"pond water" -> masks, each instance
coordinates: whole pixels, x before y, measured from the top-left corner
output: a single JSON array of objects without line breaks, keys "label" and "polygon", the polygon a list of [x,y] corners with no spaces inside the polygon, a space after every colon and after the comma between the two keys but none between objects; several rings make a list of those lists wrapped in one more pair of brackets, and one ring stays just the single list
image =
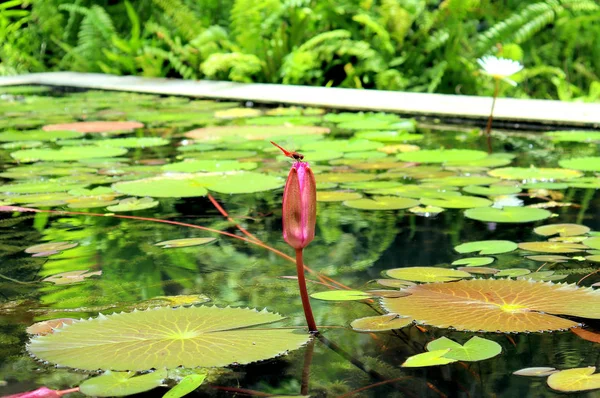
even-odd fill
[{"label": "pond water", "polygon": [[[46,386],[55,390],[75,387],[99,372],[83,372],[84,366],[54,367],[55,362],[34,359],[25,348],[32,335],[25,330],[34,323],[57,318],[86,318],[163,306],[198,305],[245,307],[282,314],[284,320],[261,328],[306,328],[292,261],[277,254],[276,250],[292,256],[294,251],[283,241],[281,227],[282,188],[291,163],[268,140],[303,153],[315,173],[318,186],[317,236],[305,250],[305,264],[317,273],[307,273],[309,294],[345,287],[361,291],[398,289],[377,284],[377,279],[396,280],[387,270],[412,267],[460,268],[454,261],[465,258],[469,277],[505,280],[493,274],[509,269],[519,269],[510,279],[526,278],[537,283],[575,283],[598,269],[599,186],[598,132],[560,133],[494,132],[490,156],[480,129],[427,127],[394,115],[325,112],[319,109],[283,108],[245,108],[243,104],[124,93],[59,91],[42,88],[22,87],[1,90],[0,151],[0,206],[17,206],[40,211],[3,207],[0,216],[0,390],[3,396]],[[390,331],[359,333],[349,326],[355,319],[385,314],[391,298],[382,306],[376,292],[368,300],[340,301],[310,299],[322,336],[283,356],[265,355],[264,361],[213,368],[203,385],[189,396],[438,397],[549,397],[566,395],[547,386],[547,377],[513,376],[514,371],[531,367],[550,367],[561,370],[600,365],[598,314],[575,317],[582,312],[556,311],[562,318],[585,324],[586,338],[569,330],[510,333],[455,331],[412,315],[418,322]],[[401,367],[408,357],[424,353],[428,343],[443,336],[463,344],[475,335],[500,344],[501,354],[481,361],[459,361],[439,366]],[[473,241],[545,242],[550,238],[554,244],[494,250],[488,255],[454,247]],[[468,317],[457,302],[440,305],[439,311],[453,319]],[[589,227],[545,234],[537,226],[570,223]],[[413,282],[438,281],[424,270],[412,277]],[[596,273],[579,282],[588,287],[600,280]],[[160,387],[142,394],[161,397],[168,388]],[[579,304],[599,312],[597,299]],[[597,390],[570,393],[582,397],[598,396]],[[159,245],[168,240],[212,238]],[[137,121],[145,126],[121,125],[120,121]],[[499,319],[497,329],[506,327]]]}]

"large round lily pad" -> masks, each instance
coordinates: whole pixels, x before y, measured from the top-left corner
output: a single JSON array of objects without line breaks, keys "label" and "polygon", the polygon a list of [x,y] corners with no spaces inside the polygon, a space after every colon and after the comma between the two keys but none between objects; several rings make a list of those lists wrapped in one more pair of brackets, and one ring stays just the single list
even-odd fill
[{"label": "large round lily pad", "polygon": [[420,203],[413,199],[399,197],[383,196],[377,196],[370,199],[368,198],[344,201],[343,204],[348,207],[364,210],[393,210],[406,209],[416,206]]},{"label": "large round lily pad", "polygon": [[220,367],[235,363],[244,364],[277,356],[298,348],[309,340],[309,335],[289,329],[250,328],[284,319],[279,314],[240,308],[200,307],[165,307],[130,313],[120,313],[77,322],[61,327],[57,333],[33,338],[27,346],[28,351],[40,359],[59,365],[86,370],[106,369],[139,371],[143,370],[184,367]]},{"label": "large round lily pad", "polygon": [[464,196],[449,196],[441,199],[435,198],[423,198],[419,201],[425,205],[446,208],[463,209],[483,207],[492,205],[492,202],[490,200],[483,198],[471,196]]},{"label": "large round lily pad", "polygon": [[467,218],[487,222],[512,223],[522,223],[538,221],[549,218],[552,214],[548,210],[526,207],[505,207],[501,209],[488,207],[484,207],[480,208],[466,209],[464,213]]},{"label": "large round lily pad", "polygon": [[7,131],[0,133],[0,141],[12,142],[13,141],[52,141],[60,139],[64,139],[80,137],[82,134],[75,131],[59,131],[30,130],[28,131]]},{"label": "large round lily pad", "polygon": [[421,282],[425,282],[429,283],[434,282],[445,282],[456,281],[463,278],[470,278],[471,276],[469,273],[452,269],[448,269],[435,267],[406,267],[404,268],[400,268],[388,270],[386,273],[389,277],[406,281]]},{"label": "large round lily pad", "polygon": [[579,323],[553,315],[568,315],[586,318],[600,319],[600,293],[590,288],[580,288],[575,285],[557,284],[527,280],[495,279],[459,280],[452,283],[436,283],[410,286],[401,290],[410,296],[395,298],[383,298],[383,306],[391,313],[412,317],[418,322],[442,328],[453,328],[459,330],[497,332],[536,332],[566,329],[578,326]]},{"label": "large round lily pad", "polygon": [[579,252],[587,249],[587,246],[577,243],[553,242],[522,242],[518,244],[520,249],[529,251],[533,252],[550,253],[570,253]]},{"label": "large round lily pad", "polygon": [[436,150],[423,150],[412,152],[401,153],[397,155],[399,159],[406,162],[429,163],[441,163],[460,160],[465,161],[482,159],[486,157],[488,154],[482,151],[463,149],[440,149]]},{"label": "large round lily pad", "polygon": [[508,167],[504,168],[493,169],[487,173],[491,176],[504,179],[526,181],[542,181],[565,180],[581,177],[582,173],[581,171],[558,168],[547,168],[525,167]]},{"label": "large round lily pad", "polygon": [[477,252],[482,255],[497,254],[505,253],[513,251],[519,248],[517,244],[511,241],[503,240],[489,240],[485,241],[478,241],[470,242],[458,245],[454,249],[459,253],[468,253]]},{"label": "large round lily pad", "polygon": [[301,136],[313,134],[321,135],[329,132],[329,128],[310,126],[219,126],[196,129],[185,133],[185,136],[200,141],[220,141],[228,138],[235,137],[248,140],[263,140],[280,136]]},{"label": "large round lily pad", "polygon": [[240,170],[251,170],[257,168],[258,164],[254,162],[241,162],[234,160],[200,160],[195,159],[191,160],[188,160],[181,162],[169,164],[162,166],[162,170],[170,172],[178,172],[191,173],[204,171],[207,172],[222,172]]},{"label": "large round lily pad", "polygon": [[600,157],[580,157],[578,158],[564,159],[559,162],[560,167],[571,169],[583,171],[600,171]]},{"label": "large round lily pad", "polygon": [[534,231],[536,234],[544,236],[551,236],[557,234],[563,237],[576,236],[585,234],[589,232],[590,228],[583,225],[575,224],[552,224],[534,228]]},{"label": "large round lily pad", "polygon": [[65,147],[58,149],[31,149],[21,150],[11,153],[11,157],[22,162],[47,161],[71,161],[85,159],[115,157],[120,156],[127,153],[127,149],[121,148],[102,147],[92,146],[85,146],[81,147]]},{"label": "large round lily pad", "polygon": [[121,182],[113,184],[112,188],[116,191],[128,195],[134,196],[167,197],[186,197],[205,196],[208,192],[205,185],[196,178],[185,176],[162,176],[158,177],[154,177],[138,180]]},{"label": "large round lily pad", "polygon": [[595,389],[600,389],[600,374],[594,373],[597,367],[591,366],[587,367],[568,369],[553,373],[547,378],[547,383],[552,389],[563,392],[568,392],[583,391]]},{"label": "large round lily pad", "polygon": [[59,124],[54,124],[43,126],[43,131],[68,130],[76,131],[82,133],[97,133],[112,132],[127,131],[145,127],[142,123],[130,121],[123,122],[113,121],[90,121],[88,122],[83,122]]}]

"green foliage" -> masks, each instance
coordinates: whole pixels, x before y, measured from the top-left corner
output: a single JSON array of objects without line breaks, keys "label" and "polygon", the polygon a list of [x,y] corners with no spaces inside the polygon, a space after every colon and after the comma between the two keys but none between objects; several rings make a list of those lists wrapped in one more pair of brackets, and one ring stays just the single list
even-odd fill
[{"label": "green foliage", "polygon": [[493,82],[480,76],[476,62],[477,57],[491,53],[523,62],[527,68],[518,76],[519,87],[502,87],[500,94],[524,98],[547,98],[591,102],[600,99],[600,47],[596,39],[600,34],[600,5],[594,0],[537,0],[498,2],[487,0],[446,0],[439,2],[423,0],[338,1],[294,0],[134,0],[119,2],[83,0],[11,0],[0,5],[0,75],[66,69],[77,71],[200,79],[204,78],[245,82],[261,82],[482,95],[492,94]]}]

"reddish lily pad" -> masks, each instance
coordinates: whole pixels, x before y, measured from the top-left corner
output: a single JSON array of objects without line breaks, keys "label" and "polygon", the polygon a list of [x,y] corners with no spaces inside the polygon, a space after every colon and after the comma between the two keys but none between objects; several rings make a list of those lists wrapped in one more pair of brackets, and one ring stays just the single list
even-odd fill
[{"label": "reddish lily pad", "polygon": [[92,121],[88,122],[83,122],[47,125],[42,128],[44,131],[67,130],[76,131],[82,133],[104,133],[122,131],[129,131],[135,129],[143,128],[144,126],[142,123],[130,121],[125,122],[111,121]]},{"label": "reddish lily pad", "polygon": [[413,319],[411,318],[401,317],[395,314],[385,314],[387,315],[374,316],[357,319],[351,322],[350,326],[356,331],[361,332],[374,332],[387,331],[396,329],[400,329],[412,323]]}]

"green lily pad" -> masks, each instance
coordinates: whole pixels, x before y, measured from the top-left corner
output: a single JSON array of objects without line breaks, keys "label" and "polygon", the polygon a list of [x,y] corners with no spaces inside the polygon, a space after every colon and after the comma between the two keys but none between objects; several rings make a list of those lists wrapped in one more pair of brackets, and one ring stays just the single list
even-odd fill
[{"label": "green lily pad", "polygon": [[167,377],[167,370],[159,370],[146,374],[134,377],[135,372],[113,372],[109,370],[100,376],[85,380],[80,386],[80,392],[89,396],[107,397],[116,396],[124,396],[136,394],[150,390],[161,385]]},{"label": "green lily pad", "polygon": [[364,190],[371,190],[389,188],[397,187],[402,185],[402,183],[390,181],[361,181],[359,182],[353,182],[343,183],[341,188]]},{"label": "green lily pad", "polygon": [[100,146],[110,147],[133,148],[137,148],[152,147],[168,145],[171,142],[167,139],[156,137],[128,137],[126,138],[116,138],[101,140],[95,140],[91,142],[94,144]]},{"label": "green lily pad", "polygon": [[443,208],[435,206],[414,206],[416,207],[409,208],[408,211],[414,214],[425,217],[431,217],[436,215],[446,210],[443,209]]},{"label": "green lily pad", "polygon": [[443,163],[445,167],[454,167],[461,168],[465,167],[486,168],[497,167],[504,166],[510,164],[512,160],[515,156],[511,154],[501,153],[496,154],[491,154],[484,158],[475,160],[469,160],[465,161],[461,160],[456,160]]},{"label": "green lily pad", "polygon": [[397,268],[386,271],[386,273],[389,277],[402,280],[417,282],[424,282],[428,283],[437,282],[445,282],[456,281],[465,278],[470,278],[471,276],[469,273],[452,269],[439,268],[435,267],[406,267],[404,268]]},{"label": "green lily pad", "polygon": [[354,137],[373,141],[386,142],[384,143],[395,142],[406,142],[422,140],[425,137],[421,134],[414,134],[404,131],[363,131],[355,133]]},{"label": "green lily pad", "polygon": [[498,182],[498,179],[490,177],[482,176],[451,176],[447,177],[426,179],[422,181],[428,183],[439,185],[446,185],[460,187],[468,186],[473,185],[485,185],[493,183]]},{"label": "green lily pad", "polygon": [[235,172],[230,174],[218,175],[211,175],[202,177],[198,177],[198,181],[206,185],[209,190],[216,192],[227,194],[237,194],[261,192],[273,190],[284,186],[285,181],[281,178],[264,174],[252,172]]},{"label": "green lily pad", "polygon": [[559,161],[559,165],[564,168],[572,169],[576,170],[585,171],[600,171],[600,157],[581,157],[577,158],[565,159]]},{"label": "green lily pad", "polygon": [[509,195],[516,194],[521,192],[521,188],[516,186],[492,185],[488,187],[478,186],[474,185],[464,186],[463,191],[475,195],[490,196]]},{"label": "green lily pad", "polygon": [[535,261],[544,262],[561,263],[569,261],[570,259],[569,257],[557,255],[535,255],[531,256],[526,256],[526,258]]},{"label": "green lily pad", "polygon": [[372,297],[370,294],[361,291],[351,290],[334,290],[330,291],[325,291],[311,294],[310,297],[321,300],[330,301],[350,301],[363,300]]},{"label": "green lily pad", "polygon": [[376,177],[374,175],[365,173],[321,173],[315,175],[316,183],[343,183],[354,182],[371,181]]},{"label": "green lily pad", "polygon": [[266,140],[281,136],[288,136],[321,135],[329,133],[329,128],[310,126],[262,126],[254,125],[252,126],[219,126],[196,129],[185,133],[186,137],[199,141],[206,142],[216,142],[234,138],[245,140]]},{"label": "green lily pad", "polygon": [[443,365],[451,363],[458,361],[453,359],[443,357],[450,352],[450,349],[442,349],[419,354],[410,357],[400,366],[405,367],[422,367]]},{"label": "green lily pad", "polygon": [[518,244],[520,249],[534,252],[551,253],[572,253],[582,251],[588,248],[584,245],[576,243],[554,242],[522,242]]},{"label": "green lily pad", "polygon": [[485,275],[493,275],[499,272],[499,270],[494,268],[486,267],[476,267],[468,266],[466,267],[458,267],[457,270],[467,272],[474,275],[482,274]]},{"label": "green lily pad", "polygon": [[525,207],[505,207],[501,209],[486,207],[484,208],[474,208],[465,210],[464,214],[468,218],[480,221],[487,222],[512,223],[522,223],[538,221],[549,218],[551,214],[548,210]]},{"label": "green lily pad", "polygon": [[206,196],[208,192],[205,184],[203,184],[200,178],[195,178],[192,176],[162,176],[160,177],[155,177],[138,180],[121,182],[113,184],[112,188],[116,191],[127,195],[145,197],[143,196],[158,197],[176,197],[174,198],[187,197]]},{"label": "green lily pad", "polygon": [[551,224],[553,225],[548,225],[537,227],[533,230],[536,234],[544,236],[551,236],[557,234],[563,237],[582,235],[588,233],[591,229],[583,225],[575,224]]},{"label": "green lily pad", "polygon": [[82,147],[65,147],[58,149],[31,149],[21,150],[11,153],[11,157],[22,162],[47,161],[70,161],[103,157],[116,157],[127,153],[127,149],[121,148],[100,147],[92,146],[84,146]]},{"label": "green lily pad", "polygon": [[60,332],[33,338],[27,346],[28,351],[39,359],[64,366],[86,370],[106,369],[138,371],[152,369],[173,369],[179,367],[222,367],[234,363],[245,364],[274,357],[300,347],[308,341],[310,335],[289,329],[250,328],[284,319],[279,314],[242,308],[199,307],[162,307],[130,313],[117,313],[88,320],[82,320],[59,328]]},{"label": "green lily pad", "polygon": [[386,188],[381,188],[369,190],[369,193],[387,195],[395,195],[417,199],[424,198],[432,198],[443,199],[454,196],[461,196],[460,192],[454,190],[454,187],[425,187],[422,185],[408,184]]},{"label": "green lily pad", "polygon": [[600,236],[593,236],[589,238],[582,241],[582,245],[583,244],[588,247],[593,249],[600,250]]},{"label": "green lily pad", "polygon": [[14,149],[19,149],[34,148],[39,147],[44,145],[45,144],[41,141],[13,141],[15,142],[11,142],[5,143],[0,145],[0,148],[5,149],[13,150]]},{"label": "green lily pad", "polygon": [[106,210],[113,212],[125,212],[130,211],[143,210],[153,208],[158,206],[159,202],[152,199],[148,197],[142,198],[138,198],[132,197],[121,200],[115,205],[108,206]]},{"label": "green lily pad", "polygon": [[511,252],[517,249],[518,245],[512,241],[502,240],[488,240],[486,241],[478,241],[470,242],[459,245],[454,248],[457,252],[462,254],[467,253],[477,252],[481,255],[485,255],[506,253]]},{"label": "green lily pad", "polygon": [[367,210],[395,210],[411,208],[419,204],[419,202],[413,199],[407,198],[387,196],[376,196],[371,199],[367,198],[344,201],[343,205],[356,209]]},{"label": "green lily pad", "polygon": [[518,277],[530,274],[531,272],[530,270],[521,268],[512,268],[510,269],[505,269],[495,274],[495,277]]},{"label": "green lily pad", "polygon": [[439,338],[428,343],[426,347],[427,351],[433,351],[449,349],[449,352],[443,355],[444,358],[452,359],[460,361],[464,361],[471,362],[484,360],[492,358],[498,355],[502,352],[502,347],[497,343],[493,341],[475,336],[474,336],[463,345],[445,337]]},{"label": "green lily pad", "polygon": [[600,389],[600,373],[593,373],[597,370],[595,366],[590,366],[588,367],[576,368],[564,370],[552,374],[547,378],[547,383],[549,387],[555,390],[563,392],[571,392],[592,390],[596,389]]},{"label": "green lily pad", "polygon": [[442,199],[432,198],[422,198],[420,201],[423,205],[434,206],[445,208],[461,209],[474,208],[478,208],[492,205],[492,202],[489,200],[484,198],[469,196],[464,196],[450,196]]},{"label": "green lily pad", "polygon": [[229,109],[221,110],[214,112],[214,117],[221,119],[231,119],[253,117],[260,116],[263,112],[261,110],[253,108],[231,108]]},{"label": "green lily pad", "polygon": [[569,188],[569,187],[573,181],[578,181],[582,179],[576,179],[569,182],[570,183],[546,182],[540,182],[528,183],[521,185],[522,188],[527,189],[532,189],[536,190],[539,189],[543,189],[560,190]]},{"label": "green lily pad", "polygon": [[254,162],[241,162],[234,160],[201,160],[192,159],[162,166],[162,171],[173,172],[178,172],[191,173],[204,171],[207,172],[222,172],[240,170],[252,170],[258,167],[258,164]]},{"label": "green lily pad", "polygon": [[218,150],[214,151],[207,151],[196,154],[192,153],[188,154],[189,157],[196,156],[200,158],[204,161],[209,160],[219,160],[238,159],[251,157],[257,154],[255,151],[243,150]]},{"label": "green lily pad", "polygon": [[301,153],[305,156],[305,160],[313,162],[324,161],[336,159],[343,157],[344,153],[339,151],[329,150],[321,150],[317,151],[305,151]]},{"label": "green lily pad", "polygon": [[63,192],[52,192],[50,193],[29,194],[23,195],[11,195],[10,199],[12,203],[21,204],[32,204],[48,202],[55,202],[64,203],[64,201],[73,197],[67,193]]},{"label": "green lily pad", "polygon": [[369,129],[374,130],[387,129],[392,128],[392,123],[386,120],[379,120],[376,118],[367,118],[363,120],[357,120],[340,123],[336,126],[341,129],[354,130],[365,130]]},{"label": "green lily pad", "polygon": [[413,319],[408,317],[402,317],[396,314],[385,314],[387,315],[374,316],[357,319],[351,322],[350,326],[351,326],[353,330],[360,332],[376,332],[387,331],[396,329],[400,329],[412,323]]},{"label": "green lily pad", "polygon": [[531,181],[542,181],[565,180],[577,178],[582,176],[582,172],[577,170],[573,170],[558,168],[547,168],[525,167],[508,167],[504,168],[493,169],[487,173],[491,176],[510,180]]},{"label": "green lily pad", "polygon": [[163,241],[155,244],[156,246],[160,246],[163,248],[175,248],[195,246],[202,245],[212,242],[216,240],[216,238],[185,238],[181,239]]},{"label": "green lily pad", "polygon": [[600,178],[594,177],[582,177],[584,178],[580,178],[572,180],[568,182],[568,187],[578,188],[585,189],[600,189]]},{"label": "green lily pad", "polygon": [[459,160],[464,161],[483,159],[488,155],[482,151],[463,149],[439,149],[437,150],[423,150],[412,152],[401,153],[397,155],[397,158],[405,162],[430,163],[442,163]]},{"label": "green lily pad", "polygon": [[408,286],[412,286],[416,284],[413,282],[395,279],[379,279],[378,278],[377,283],[383,286],[396,288],[401,289]]},{"label": "green lily pad", "polygon": [[198,151],[198,152],[215,150],[216,146],[214,145],[202,143],[191,143],[193,144],[188,144],[179,146],[177,147],[177,151],[182,152],[194,152]]},{"label": "green lily pad", "polygon": [[355,139],[345,140],[339,139],[341,140],[334,140],[311,142],[302,145],[302,150],[312,150],[316,151],[323,150],[332,150],[346,153],[347,152],[362,152],[374,150],[385,146],[381,143],[362,139]]},{"label": "green lily pad", "polygon": [[204,381],[208,375],[206,371],[200,373],[196,373],[190,374],[184,377],[179,381],[177,385],[169,390],[162,398],[179,398],[184,396],[192,392],[198,388]]},{"label": "green lily pad", "polygon": [[454,261],[451,265],[465,265],[470,267],[475,266],[480,266],[487,265],[491,263],[495,260],[493,257],[472,257],[468,258],[465,258]]},{"label": "green lily pad", "polygon": [[554,141],[561,142],[596,142],[600,141],[600,132],[596,131],[554,131],[543,134],[548,138]]},{"label": "green lily pad", "polygon": [[362,194],[355,192],[333,191],[317,191],[317,201],[324,202],[341,202],[350,200],[354,200],[362,198]]},{"label": "green lily pad", "polygon": [[298,126],[303,125],[305,126],[317,124],[323,120],[318,116],[259,116],[248,120],[245,124],[252,125],[286,126],[293,125]]},{"label": "green lily pad", "polygon": [[106,207],[108,206],[115,205],[119,202],[117,200],[113,200],[113,197],[77,197],[65,201],[69,208],[77,209],[88,208]]},{"label": "green lily pad", "polygon": [[59,130],[55,131],[33,130],[28,130],[24,131],[7,131],[0,133],[0,141],[4,142],[17,141],[54,141],[54,140],[71,138],[82,137],[81,133],[73,131],[61,131]]},{"label": "green lily pad", "polygon": [[16,194],[39,194],[44,193],[65,192],[74,189],[84,187],[90,184],[80,183],[65,183],[51,179],[50,180],[46,180],[0,185],[0,192]]},{"label": "green lily pad", "polygon": [[375,151],[362,151],[360,152],[348,152],[343,156],[347,159],[379,159],[387,157],[387,154],[381,152]]}]

